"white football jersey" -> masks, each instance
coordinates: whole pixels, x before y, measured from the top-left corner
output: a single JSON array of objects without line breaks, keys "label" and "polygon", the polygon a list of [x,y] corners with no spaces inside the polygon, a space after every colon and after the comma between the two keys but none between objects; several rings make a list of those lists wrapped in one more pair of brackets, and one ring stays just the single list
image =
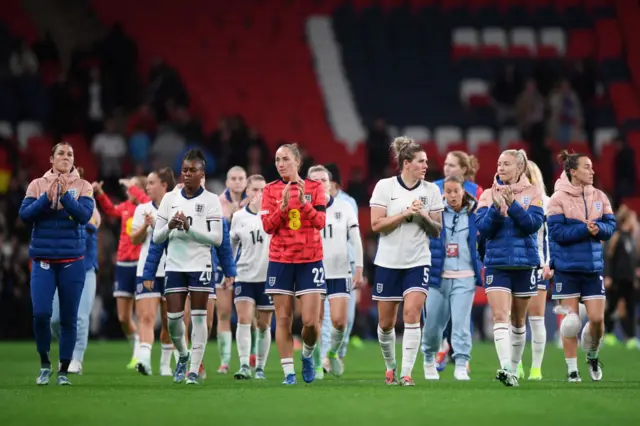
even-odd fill
[{"label": "white football jersey", "polygon": [[[153,204],[153,202],[148,202],[143,204],[138,205],[135,210],[132,222],[132,231],[136,231],[145,226],[145,214],[151,214],[156,220],[158,209]],[[152,227],[147,227],[147,234],[141,246],[140,254],[137,266],[137,276],[140,277],[143,275],[144,267],[148,255],[153,229]],[[164,251],[157,269],[156,277],[164,277],[165,271],[166,254]]]},{"label": "white football jersey", "polygon": [[[158,210],[156,226],[156,232],[171,220],[177,212],[182,212],[188,219],[191,228],[201,234],[207,234],[215,229],[218,235],[222,236],[222,209],[218,196],[203,189],[194,198],[186,198],[183,191],[172,192],[165,195]],[[193,272],[212,271],[211,245],[197,241],[194,235],[181,229],[174,229],[169,232],[165,271]]]},{"label": "white football jersey", "polygon": [[546,215],[550,199],[551,198],[544,194],[542,195],[543,201],[543,208],[545,215],[545,220],[542,225],[539,229],[537,235],[538,250],[541,263],[540,265],[543,266],[548,265],[550,260],[550,256],[548,234],[548,228],[546,220]]},{"label": "white football jersey", "polygon": [[267,271],[269,260],[269,247],[271,236],[264,231],[260,215],[249,211],[247,207],[235,212],[231,223],[230,236],[234,257],[238,256],[236,251],[240,250],[240,255],[237,259],[236,265],[237,273],[236,282],[250,283],[265,282],[267,278]]},{"label": "white football jersey", "polygon": [[351,276],[348,248],[348,230],[353,227],[358,227],[358,219],[353,210],[353,207],[343,200],[331,197],[328,203],[326,213],[326,222],[325,226],[321,232],[323,239],[323,251],[324,255],[323,262],[326,279],[350,278]]},{"label": "white football jersey", "polygon": [[[421,266],[431,266],[431,254],[429,248],[429,239],[425,233],[416,223],[405,221],[391,232],[380,234],[377,251],[374,261],[374,265],[392,269],[406,269]],[[393,216],[404,211],[416,200],[421,200],[424,210],[431,213],[439,213],[443,211],[444,207],[442,196],[438,187],[433,183],[421,180],[412,188],[407,188],[398,175],[378,181],[376,185],[370,200],[370,207],[376,207],[385,208],[387,217]]]}]

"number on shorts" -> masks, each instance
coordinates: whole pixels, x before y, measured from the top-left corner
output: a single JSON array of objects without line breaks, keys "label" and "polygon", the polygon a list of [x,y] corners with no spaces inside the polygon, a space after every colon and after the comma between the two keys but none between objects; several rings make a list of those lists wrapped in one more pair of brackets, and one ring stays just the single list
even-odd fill
[{"label": "number on shorts", "polygon": [[318,286],[322,285],[323,284],[325,280],[324,275],[324,270],[321,266],[321,268],[313,268],[312,271],[313,275],[314,273],[314,278],[313,282]]},{"label": "number on shorts", "polygon": [[530,282],[533,287],[535,285],[537,281],[536,276],[536,269],[532,270],[532,273],[530,278]]},{"label": "number on shorts", "polygon": [[273,298],[272,295],[267,295],[269,301],[269,305],[270,303],[272,306],[273,302]]},{"label": "number on shorts", "polygon": [[543,281],[544,273],[543,269],[542,268],[537,270],[537,280],[539,281]]},{"label": "number on shorts", "polygon": [[424,286],[428,285],[429,281],[429,268],[425,267],[423,271],[423,284]]},{"label": "number on shorts", "polygon": [[212,274],[212,272],[210,271],[202,271],[200,276],[199,281],[203,283],[207,283],[211,282]]}]

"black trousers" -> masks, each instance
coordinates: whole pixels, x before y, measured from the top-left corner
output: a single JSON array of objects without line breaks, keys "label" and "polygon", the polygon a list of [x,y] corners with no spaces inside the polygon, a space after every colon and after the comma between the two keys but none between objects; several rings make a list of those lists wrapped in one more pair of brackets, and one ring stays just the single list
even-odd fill
[{"label": "black trousers", "polygon": [[618,304],[621,299],[625,301],[626,309],[627,314],[625,318],[621,318],[621,323],[624,333],[630,338],[635,336],[635,325],[636,321],[635,308],[635,291],[633,281],[627,280],[614,280],[611,287],[608,291],[606,308],[605,313],[605,327],[606,333],[612,333],[615,326],[615,315]]}]

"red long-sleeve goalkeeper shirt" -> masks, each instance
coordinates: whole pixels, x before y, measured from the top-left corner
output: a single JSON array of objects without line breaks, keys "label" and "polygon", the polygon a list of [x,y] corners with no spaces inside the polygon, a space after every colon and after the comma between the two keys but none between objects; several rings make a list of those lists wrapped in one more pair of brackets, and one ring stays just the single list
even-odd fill
[{"label": "red long-sleeve goalkeeper shirt", "polygon": [[261,211],[261,218],[265,232],[272,235],[269,252],[269,261],[288,263],[308,263],[323,260],[323,248],[320,230],[324,228],[326,217],[326,197],[321,183],[305,179],[304,197],[305,201],[302,205],[298,199],[299,189],[298,185],[292,185],[290,189],[290,197],[287,210],[281,211],[280,204],[283,198],[282,193],[287,183],[280,179],[268,184],[264,190]]},{"label": "red long-sleeve goalkeeper shirt", "polygon": [[[141,248],[141,245],[135,245],[130,241],[131,228],[134,214],[137,204],[129,200],[123,202],[114,206],[110,199],[104,192],[94,197],[106,215],[119,218],[121,219],[121,229],[117,253],[117,260],[120,262],[132,262],[138,260]],[[151,200],[145,192],[136,186],[131,186],[127,191],[140,203],[145,203]]]}]

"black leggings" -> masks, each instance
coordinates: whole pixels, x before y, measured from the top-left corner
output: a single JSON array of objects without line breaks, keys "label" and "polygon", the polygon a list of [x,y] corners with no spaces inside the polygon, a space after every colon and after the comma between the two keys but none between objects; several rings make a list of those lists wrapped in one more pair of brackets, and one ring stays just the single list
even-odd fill
[{"label": "black leggings", "polygon": [[606,333],[612,333],[615,326],[615,320],[614,316],[617,310],[618,303],[621,299],[625,301],[626,309],[626,317],[620,319],[623,330],[629,339],[635,336],[635,324],[636,320],[635,311],[635,291],[633,281],[623,280],[615,280],[608,291],[605,314],[605,327]]}]

